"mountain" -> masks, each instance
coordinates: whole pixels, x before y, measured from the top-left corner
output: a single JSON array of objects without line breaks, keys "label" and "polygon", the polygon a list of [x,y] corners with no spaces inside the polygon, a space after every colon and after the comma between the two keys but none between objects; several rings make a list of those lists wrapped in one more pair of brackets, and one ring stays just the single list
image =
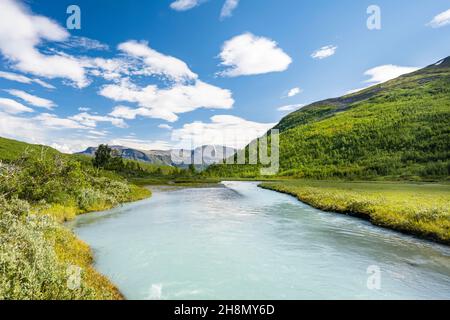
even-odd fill
[{"label": "mountain", "polygon": [[[200,168],[220,162],[228,156],[235,153],[235,149],[221,146],[204,146],[196,148],[193,150],[177,149],[165,151],[157,150],[144,151],[122,146],[110,146],[118,155],[125,159],[136,160],[153,164],[166,165],[187,168],[191,162],[191,159],[197,159],[195,163],[199,169]],[[96,147],[89,147],[85,151],[76,153],[89,156],[94,156],[97,149]]]},{"label": "mountain", "polygon": [[[448,178],[450,172],[450,56],[429,66],[417,71],[355,93],[314,103],[284,117],[275,128],[280,129],[280,175],[311,178],[370,178],[385,177],[422,179],[428,177]],[[258,176],[259,166],[241,165],[214,165],[206,171],[211,175],[220,176]]]},{"label": "mountain", "polygon": [[[170,151],[143,151],[122,146],[110,146],[110,148],[120,155],[124,159],[134,160],[160,165],[172,165]],[[97,147],[89,147],[84,151],[75,154],[80,154],[94,157]]]}]

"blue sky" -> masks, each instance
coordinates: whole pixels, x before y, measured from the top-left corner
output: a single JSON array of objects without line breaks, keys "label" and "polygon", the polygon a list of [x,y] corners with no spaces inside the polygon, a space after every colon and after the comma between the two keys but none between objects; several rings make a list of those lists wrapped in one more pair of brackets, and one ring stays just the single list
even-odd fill
[{"label": "blue sky", "polygon": [[[382,1],[216,0],[144,0],[123,1],[97,0],[69,1],[35,0],[21,1],[5,0],[0,3],[0,136],[50,145],[64,152],[74,152],[101,143],[120,144],[142,149],[161,149],[180,145],[180,140],[189,137],[195,140],[194,145],[214,143],[238,147],[266,131],[290,111],[315,101],[340,95],[375,84],[435,62],[450,55],[450,4],[448,0],[419,1]],[[66,29],[67,7],[73,3],[81,9],[81,30]],[[366,22],[370,15],[366,12],[369,5],[377,5],[381,11],[381,30],[369,30]],[[224,5],[231,6],[225,15]]]}]

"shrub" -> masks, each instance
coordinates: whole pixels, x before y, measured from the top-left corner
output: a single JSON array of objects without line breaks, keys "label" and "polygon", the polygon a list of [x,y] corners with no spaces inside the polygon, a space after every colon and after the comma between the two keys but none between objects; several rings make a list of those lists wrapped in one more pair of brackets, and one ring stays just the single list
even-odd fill
[{"label": "shrub", "polygon": [[57,259],[53,246],[45,237],[45,231],[62,227],[47,216],[41,217],[31,215],[24,217],[28,212],[29,208],[26,202],[18,200],[9,203],[1,196],[0,205],[1,218],[0,223],[0,300],[5,299],[78,299],[94,297],[93,290],[88,288],[81,281],[79,287],[71,290],[67,284],[68,278],[67,271],[69,266],[62,263]]}]

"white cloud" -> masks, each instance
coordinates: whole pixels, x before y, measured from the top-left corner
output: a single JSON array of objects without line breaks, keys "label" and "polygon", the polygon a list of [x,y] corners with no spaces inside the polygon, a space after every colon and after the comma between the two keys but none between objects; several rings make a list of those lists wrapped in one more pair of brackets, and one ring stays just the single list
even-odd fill
[{"label": "white cloud", "polygon": [[334,55],[338,47],[333,45],[330,45],[322,47],[314,52],[313,53],[311,56],[313,59],[323,59],[331,56]]},{"label": "white cloud", "polygon": [[178,11],[184,11],[189,10],[199,5],[201,1],[199,0],[177,0],[173,2],[170,5],[171,8]]},{"label": "white cloud", "polygon": [[420,68],[414,67],[408,67],[398,66],[390,64],[391,65],[383,65],[367,70],[364,74],[371,78],[365,81],[367,83],[377,84],[385,82],[398,77],[404,74],[410,73],[418,70]]},{"label": "white cloud", "polygon": [[88,107],[79,107],[78,110],[82,112],[90,111],[90,108]]},{"label": "white cloud", "polygon": [[29,94],[26,92],[19,90],[12,89],[10,90],[4,90],[10,94],[19,98],[34,106],[39,107],[45,108],[50,110],[57,105],[53,102],[53,101]]},{"label": "white cloud", "polygon": [[162,54],[149,47],[147,42],[139,42],[133,40],[120,44],[118,48],[122,51],[133,57],[142,59],[147,67],[144,71],[152,75],[159,75],[168,77],[170,79],[177,81],[197,79],[199,77],[190,70],[186,63],[181,60],[174,57]]},{"label": "white cloud", "polygon": [[378,84],[383,83],[396,78],[404,74],[410,73],[418,70],[418,67],[406,67],[389,64],[390,65],[383,65],[375,67],[364,72],[363,74],[371,78],[363,82],[368,83],[367,86],[355,89],[349,90],[344,94],[347,95],[353,94],[366,89],[370,87]]},{"label": "white cloud", "polygon": [[30,120],[41,123],[44,127],[48,128],[57,129],[83,129],[91,131],[96,127],[98,122],[108,122],[117,127],[122,128],[127,127],[126,123],[121,119],[116,118],[107,116],[93,115],[85,112],[79,114],[65,118],[61,118],[56,115],[47,113],[42,113]]},{"label": "white cloud", "polygon": [[219,73],[219,75],[233,77],[243,75],[254,75],[272,72],[278,72],[285,71],[293,60],[279,47],[276,42],[270,39],[256,36],[250,33],[244,33],[225,42],[222,48],[222,51],[219,56],[222,60],[221,65],[229,68]]},{"label": "white cloud", "polygon": [[19,74],[8,72],[6,72],[0,71],[0,78],[3,78],[12,81],[28,84],[32,83],[32,79],[29,78],[25,76]]},{"label": "white cloud", "polygon": [[94,130],[90,130],[87,132],[95,136],[99,136],[103,137],[107,135],[109,133],[106,131],[100,131]]},{"label": "white cloud", "polygon": [[30,108],[14,100],[5,98],[0,98],[0,111],[3,111],[12,114],[17,114],[27,112],[33,112],[33,109]]},{"label": "white cloud", "polygon": [[126,128],[127,126],[123,119],[112,117],[107,116],[93,115],[86,112],[85,112],[69,117],[70,120],[73,120],[79,123],[84,126],[89,127],[95,127],[97,126],[97,122],[108,122],[117,127],[122,128]]},{"label": "white cloud", "polygon": [[[45,113],[43,113],[33,118],[32,120],[36,121],[48,129],[87,129],[89,128],[81,124],[77,121],[72,119],[66,118],[60,118],[57,116],[53,114]],[[26,122],[29,123],[29,121]]]},{"label": "white cloud", "polygon": [[84,149],[90,145],[97,145],[97,143],[87,140],[85,136],[76,138],[72,131],[70,134],[71,138],[67,140],[67,127],[72,127],[66,122],[58,122],[54,120],[57,117],[46,114],[40,116],[39,119],[35,118],[27,118],[0,112],[0,136],[28,142],[28,143],[48,145],[59,150],[59,151],[69,153]]},{"label": "white cloud", "polygon": [[90,73],[94,76],[99,77],[103,77],[105,80],[112,81],[120,80],[123,75],[128,76],[132,74],[133,68],[137,68],[142,69],[141,67],[127,60],[119,58],[108,59],[100,58],[86,59],[84,62]]},{"label": "white cloud", "polygon": [[24,140],[31,143],[44,143],[44,132],[46,128],[26,118],[21,117],[2,112],[1,109],[1,101],[0,104],[0,136],[9,138],[16,139]]},{"label": "white cloud", "polygon": [[293,97],[301,93],[302,91],[302,89],[298,87],[297,87],[290,89],[288,92],[287,96],[289,97]]},{"label": "white cloud", "polygon": [[221,18],[231,17],[233,12],[237,7],[239,5],[239,1],[241,0],[226,0],[222,8],[221,13]]},{"label": "white cloud", "polygon": [[366,89],[370,87],[371,86],[365,86],[367,87],[363,87],[355,89],[350,90],[345,93],[345,95],[348,95],[353,94]]},{"label": "white cloud", "polygon": [[131,108],[126,106],[115,106],[113,110],[109,115],[120,118],[127,119],[132,120],[130,119],[135,119],[138,114],[140,113],[138,109]]},{"label": "white cloud", "polygon": [[206,123],[198,121],[192,123],[186,124],[181,128],[172,131],[172,140],[176,142],[178,148],[184,148],[188,149],[205,145],[222,145],[238,149],[243,147],[253,140],[265,134],[270,129],[274,127],[276,123],[259,123],[250,121],[231,115],[217,115],[212,117],[210,123]]},{"label": "white cloud", "polygon": [[55,87],[54,86],[39,79],[32,79],[28,77],[16,73],[0,71],[0,78],[3,78],[8,80],[26,84],[36,83],[46,88],[51,89],[55,89]]},{"label": "white cloud", "polygon": [[298,110],[305,106],[304,104],[291,104],[293,105],[288,105],[280,107],[276,110],[283,112],[289,112],[293,111]]},{"label": "white cloud", "polygon": [[[105,136],[108,132],[94,130],[93,128],[84,126],[76,121],[66,118],[60,118],[56,115],[45,113],[31,118],[5,113],[0,110],[0,136],[11,138],[36,144],[42,144],[50,146],[62,152],[71,153],[83,150],[91,146],[95,146],[108,141]],[[70,135],[70,139],[66,138]]]},{"label": "white cloud", "polygon": [[178,84],[172,87],[165,89],[160,89],[156,86],[152,85],[142,88],[136,86],[126,81],[119,84],[106,85],[101,90],[99,94],[115,101],[123,101],[137,103],[139,108],[135,109],[127,107],[121,106],[116,107],[110,115],[127,119],[133,119],[138,115],[153,118],[163,119],[172,122],[176,121],[178,118],[177,114],[182,113],[189,112],[199,108],[226,109],[231,109],[234,103],[230,90],[221,89],[198,80],[192,85],[184,85]]},{"label": "white cloud", "polygon": [[173,127],[167,124],[162,124],[158,125],[158,128],[170,130],[174,129],[173,128]]},{"label": "white cloud", "polygon": [[450,25],[450,9],[447,10],[435,16],[427,25],[432,27],[433,28],[438,28]]},{"label": "white cloud", "polygon": [[55,86],[52,85],[46,82],[36,78],[34,79],[32,79],[32,81],[48,89],[56,89]]},{"label": "white cloud", "polygon": [[109,141],[108,145],[118,145],[139,150],[147,151],[152,150],[171,150],[171,144],[166,141],[162,141],[158,140],[156,141],[140,139],[132,138],[116,138],[118,139],[113,139]]},{"label": "white cloud", "polygon": [[0,3],[0,51],[9,61],[13,62],[14,68],[40,76],[48,78],[62,78],[69,79],[79,87],[85,87],[88,83],[81,63],[73,57],[57,53],[53,55],[42,54],[36,47],[45,41],[52,41],[61,42],[66,40],[69,36],[68,32],[53,21],[43,16],[34,15],[17,1],[9,0],[2,0]]},{"label": "white cloud", "polygon": [[71,36],[68,40],[61,45],[62,47],[71,48],[77,48],[87,50],[92,50],[105,51],[109,50],[109,46],[97,40],[79,36]]}]

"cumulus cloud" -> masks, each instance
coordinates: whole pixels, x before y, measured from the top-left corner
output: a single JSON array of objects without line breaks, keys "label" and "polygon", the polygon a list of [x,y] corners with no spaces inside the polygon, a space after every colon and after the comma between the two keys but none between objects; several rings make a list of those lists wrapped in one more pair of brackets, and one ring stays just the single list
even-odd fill
[{"label": "cumulus cloud", "polygon": [[12,90],[4,90],[7,92],[12,95],[21,99],[34,106],[44,108],[51,110],[52,108],[56,106],[56,105],[53,101],[36,96],[20,90],[10,89]]},{"label": "cumulus cloud", "polygon": [[52,85],[48,83],[36,78],[34,79],[16,73],[0,71],[0,78],[3,78],[8,80],[26,84],[36,83],[48,89],[54,89],[56,88]]},{"label": "cumulus cloud", "polygon": [[303,106],[304,108],[304,104],[291,104],[293,105],[288,105],[280,107],[276,110],[283,112],[289,112],[301,109]]},{"label": "cumulus cloud", "polygon": [[120,84],[113,84],[104,86],[99,94],[115,101],[121,101],[137,103],[140,108],[133,108],[122,106],[116,107],[110,115],[127,119],[133,119],[138,115],[146,117],[163,119],[172,122],[176,121],[178,118],[177,114],[182,113],[189,112],[199,108],[226,109],[232,108],[234,101],[229,90],[219,88],[198,80],[192,85],[178,84],[172,87],[165,89],[160,89],[156,86],[152,85],[142,88],[125,81]]},{"label": "cumulus cloud", "polygon": [[115,58],[109,59],[101,58],[97,58],[85,59],[84,64],[88,70],[90,74],[97,77],[101,77],[109,81],[119,81],[122,77],[126,77],[131,75],[136,70],[143,70],[142,66],[137,63],[128,60],[123,58]]},{"label": "cumulus cloud", "polygon": [[246,120],[242,118],[230,115],[218,115],[211,117],[211,122],[207,123],[197,121],[192,123],[186,124],[181,128],[172,131],[172,140],[176,143],[178,148],[184,148],[188,149],[206,145],[220,145],[238,149],[242,148],[253,140],[264,135],[267,131],[275,126],[275,123],[259,123]]},{"label": "cumulus cloud", "polygon": [[146,41],[140,41],[130,40],[119,44],[118,49],[123,55],[108,59],[99,57],[93,58],[85,58],[81,59],[85,68],[90,75],[97,77],[101,77],[108,81],[119,82],[123,79],[135,76],[157,76],[171,82],[185,82],[192,81],[198,78],[198,75],[191,71],[185,62],[172,56],[163,54],[151,48]]},{"label": "cumulus cloud", "polygon": [[237,7],[239,5],[239,1],[241,0],[226,0],[222,8],[220,17],[223,19],[227,17],[231,17],[233,12]]},{"label": "cumulus cloud", "polygon": [[181,60],[174,57],[162,54],[149,47],[147,42],[139,42],[132,40],[124,43],[120,44],[118,48],[129,55],[136,58],[142,59],[146,67],[143,71],[150,75],[158,75],[165,76],[172,80],[179,81],[197,79],[198,76],[190,70],[186,63]]},{"label": "cumulus cloud", "polygon": [[5,98],[0,98],[0,110],[7,113],[12,114],[17,114],[27,112],[33,112],[33,109],[30,108],[14,100]]},{"label": "cumulus cloud", "polygon": [[272,72],[278,72],[285,71],[293,61],[278,45],[275,41],[264,37],[259,37],[249,33],[245,33],[229,40],[224,43],[222,50],[219,56],[222,60],[221,65],[227,67],[227,69],[219,73],[219,75],[233,77],[244,75],[254,75]]},{"label": "cumulus cloud", "polygon": [[177,0],[173,2],[170,5],[171,8],[178,11],[184,11],[189,10],[199,5],[201,1],[199,0]]},{"label": "cumulus cloud", "polygon": [[404,74],[410,73],[418,70],[420,68],[414,67],[409,67],[399,66],[390,64],[388,65],[382,65],[368,70],[363,74],[371,78],[365,81],[367,83],[371,83],[372,85],[382,83],[398,77]]},{"label": "cumulus cloud", "polygon": [[322,47],[321,48],[312,53],[311,57],[314,59],[319,59],[319,60],[327,58],[335,54],[338,47],[333,45],[330,45]]},{"label": "cumulus cloud", "polygon": [[58,53],[51,55],[41,53],[37,48],[41,44],[45,41],[50,41],[61,42],[66,40],[69,36],[68,32],[53,21],[45,17],[32,14],[23,6],[19,2],[11,0],[2,0],[0,3],[0,51],[7,59],[13,63],[14,68],[19,70],[25,72],[48,78],[62,78],[70,80],[78,87],[82,88],[88,84],[83,67],[78,60],[71,56]]},{"label": "cumulus cloud", "polygon": [[296,87],[291,89],[290,89],[287,94],[288,97],[293,97],[301,93],[302,91],[302,89],[298,87]]},{"label": "cumulus cloud", "polygon": [[427,25],[432,27],[433,28],[438,28],[450,25],[450,9],[447,10],[435,16]]}]

